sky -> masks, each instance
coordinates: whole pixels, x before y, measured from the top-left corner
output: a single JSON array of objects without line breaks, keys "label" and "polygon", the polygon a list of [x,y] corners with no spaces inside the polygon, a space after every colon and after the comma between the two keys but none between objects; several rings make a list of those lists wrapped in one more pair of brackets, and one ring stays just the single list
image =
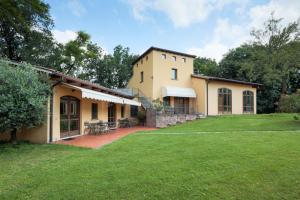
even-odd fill
[{"label": "sky", "polygon": [[122,46],[129,47],[131,52],[135,54],[140,54],[150,47],[153,46],[188,53],[203,57],[208,57],[220,61],[223,55],[231,49],[253,39],[250,34],[251,30],[256,29],[261,29],[264,23],[270,16],[273,11],[276,18],[283,18],[282,25],[298,20],[300,16],[300,0],[45,0],[50,6],[50,12],[55,24],[53,30],[53,34],[56,40],[63,43],[76,38],[76,32],[80,30],[87,32],[91,37],[92,42],[97,43],[106,53],[112,53],[115,46],[121,44]]}]

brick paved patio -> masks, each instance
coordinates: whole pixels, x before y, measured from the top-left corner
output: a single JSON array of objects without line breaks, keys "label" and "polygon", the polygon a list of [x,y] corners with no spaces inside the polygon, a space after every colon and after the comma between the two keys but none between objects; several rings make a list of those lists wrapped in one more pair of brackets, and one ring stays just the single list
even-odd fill
[{"label": "brick paved patio", "polygon": [[145,131],[156,130],[156,128],[152,128],[137,126],[138,127],[124,128],[119,128],[108,133],[103,135],[88,135],[78,136],[78,137],[67,140],[62,140],[54,143],[61,144],[70,145],[82,147],[93,148],[99,148],[105,145],[113,142],[121,138],[138,131]]}]

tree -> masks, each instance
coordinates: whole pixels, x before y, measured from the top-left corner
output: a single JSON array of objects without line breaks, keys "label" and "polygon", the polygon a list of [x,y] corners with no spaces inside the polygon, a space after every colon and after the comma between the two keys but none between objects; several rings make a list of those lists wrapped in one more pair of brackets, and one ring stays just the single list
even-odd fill
[{"label": "tree", "polygon": [[[11,60],[22,61],[27,60],[23,57],[22,53],[24,50],[29,51],[33,48],[38,48],[40,45],[33,45],[37,39],[45,38],[48,42],[52,40],[51,31],[50,31],[53,25],[53,22],[50,16],[49,11],[49,5],[44,3],[40,0],[1,0],[0,3],[0,56],[5,57]],[[44,41],[39,39],[39,42],[34,44],[39,44]]]},{"label": "tree", "polygon": [[7,131],[11,131],[11,141],[16,145],[16,134],[18,130],[25,127],[29,128],[37,126],[41,124],[45,121],[46,117],[46,112],[48,97],[50,93],[50,90],[47,82],[40,79],[39,75],[35,72],[31,66],[26,65],[16,66],[12,66],[2,61],[0,63],[0,129],[0,133]]},{"label": "tree", "polygon": [[290,95],[282,95],[279,102],[278,106],[278,110],[279,112],[294,113],[300,113],[300,92],[299,90],[294,93]]},{"label": "tree", "polygon": [[69,75],[78,75],[85,69],[83,69],[86,63],[86,59],[88,59],[93,56],[88,47],[90,47],[91,46],[90,37],[88,34],[80,30],[77,34],[77,38],[65,44],[63,52],[63,58],[59,70]]},{"label": "tree", "polygon": [[104,55],[103,59],[97,61],[94,66],[90,66],[93,75],[92,75],[94,82],[95,82],[106,87],[113,88],[122,88],[126,86],[133,73],[132,64],[133,62],[138,56],[129,53],[129,47],[125,48],[120,45],[119,45],[114,48],[114,53],[112,54]]},{"label": "tree", "polygon": [[272,17],[265,23],[264,29],[258,30],[254,30],[252,33],[255,39],[251,43],[245,44],[237,48],[230,50],[220,62],[220,77],[229,78],[260,83],[264,86],[258,91],[257,98],[258,112],[275,112],[281,95],[296,91],[299,86],[300,53],[299,30],[299,24],[295,22],[291,23],[284,27],[280,26],[281,22],[281,19],[277,20]]},{"label": "tree", "polygon": [[299,54],[300,31],[298,22],[293,22],[284,27],[281,26],[282,19],[275,19],[272,12],[270,19],[265,23],[264,29],[254,30],[253,29],[252,34],[255,38],[254,43],[266,48],[267,64],[273,71],[279,75],[281,86],[281,94],[286,94],[288,89],[289,79],[291,74],[297,72],[300,68],[300,61]]},{"label": "tree", "polygon": [[217,76],[219,75],[219,71],[218,64],[215,60],[208,58],[202,57],[198,57],[194,59],[194,73],[197,74],[202,74],[208,76]]}]

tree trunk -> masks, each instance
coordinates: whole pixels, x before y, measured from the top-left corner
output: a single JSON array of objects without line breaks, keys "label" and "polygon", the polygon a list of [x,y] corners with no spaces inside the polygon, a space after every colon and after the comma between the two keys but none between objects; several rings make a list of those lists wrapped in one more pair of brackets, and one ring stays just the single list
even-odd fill
[{"label": "tree trunk", "polygon": [[11,132],[11,143],[14,145],[18,144],[17,143],[17,129],[13,129]]}]

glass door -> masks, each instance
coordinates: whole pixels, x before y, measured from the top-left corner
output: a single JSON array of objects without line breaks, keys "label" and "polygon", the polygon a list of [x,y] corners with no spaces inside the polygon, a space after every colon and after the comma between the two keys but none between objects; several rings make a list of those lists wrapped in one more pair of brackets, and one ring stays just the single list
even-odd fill
[{"label": "glass door", "polygon": [[60,137],[63,138],[74,136],[80,134],[80,102],[77,98],[68,96],[63,96],[65,97],[61,97],[60,106]]},{"label": "glass door", "polygon": [[112,103],[109,103],[108,106],[108,124],[109,128],[116,128],[116,104]]}]

